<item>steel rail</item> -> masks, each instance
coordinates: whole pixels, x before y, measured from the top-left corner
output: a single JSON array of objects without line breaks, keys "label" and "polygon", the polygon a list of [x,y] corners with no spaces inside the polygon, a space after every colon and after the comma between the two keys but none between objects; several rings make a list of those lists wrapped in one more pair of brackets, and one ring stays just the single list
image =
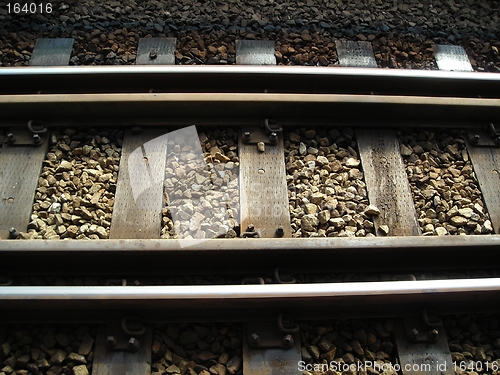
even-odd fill
[{"label": "steel rail", "polygon": [[372,95],[314,94],[233,93],[159,93],[125,94],[59,94],[27,95],[0,95],[0,110],[2,114],[2,123],[10,123],[14,119],[34,119],[52,121],[66,121],[70,119],[80,118],[92,123],[92,118],[107,119],[121,118],[132,123],[136,122],[143,123],[148,118],[163,118],[163,125],[174,122],[180,118],[203,122],[231,118],[246,119],[250,121],[258,121],[270,116],[281,121],[303,119],[308,121],[335,117],[335,121],[348,120],[370,121],[403,120],[411,119],[428,120],[490,122],[500,116],[500,99]]},{"label": "steel rail", "polygon": [[431,248],[434,252],[451,247],[458,251],[462,248],[469,250],[480,247],[500,249],[500,235],[471,235],[469,236],[407,236],[399,237],[395,236],[383,237],[337,237],[315,238],[258,238],[248,239],[244,238],[224,239],[191,239],[187,240],[167,239],[117,239],[84,241],[74,240],[0,240],[0,253],[11,252],[83,251],[114,251],[125,252],[134,251],[155,252],[167,250],[174,251],[205,251],[218,250],[223,251],[230,250],[239,251],[264,249],[265,250],[310,250],[319,249],[328,250],[341,249],[354,251],[358,249],[396,249],[404,248],[410,251],[419,251]]},{"label": "steel rail", "polygon": [[280,311],[290,314],[297,318],[306,319],[330,314],[349,313],[368,308],[379,313],[385,310],[387,315],[398,315],[427,308],[439,313],[450,312],[457,313],[456,307],[467,302],[459,311],[467,310],[477,304],[482,304],[481,308],[497,308],[500,304],[500,278],[489,278],[485,279],[471,279],[345,283],[311,284],[247,285],[208,286],[204,285],[189,286],[93,287],[26,287],[22,286],[0,287],[0,299],[2,306],[0,318],[15,318],[12,312],[16,313],[35,308],[38,315],[50,311],[56,315],[78,315],[81,308],[87,315],[97,317],[97,313],[107,317],[118,312],[123,313],[123,309],[153,319],[159,316],[178,319],[187,314],[184,318],[207,317],[242,319],[275,314]]},{"label": "steel rail", "polygon": [[500,75],[492,73],[430,71],[426,70],[380,69],[337,67],[269,66],[127,66],[91,67],[87,66],[71,67],[17,67],[0,69],[0,93],[35,93],[41,91],[64,93],[79,92],[146,92],[153,90],[169,92],[286,92],[387,94],[472,97],[499,97],[498,87]]},{"label": "steel rail", "polygon": [[[127,274],[165,275],[165,263],[179,273],[203,273],[212,272],[241,274],[247,272],[268,271],[268,268],[285,267],[293,268],[297,272],[374,272],[401,271],[410,272],[453,269],[485,269],[496,267],[500,260],[500,235],[481,236],[406,237],[342,238],[240,239],[178,240],[143,240],[139,239],[86,241],[40,240],[25,241],[21,240],[0,240],[0,265],[14,274],[61,274],[80,275],[97,274],[122,276]],[[207,263],[212,265],[207,271]]]}]

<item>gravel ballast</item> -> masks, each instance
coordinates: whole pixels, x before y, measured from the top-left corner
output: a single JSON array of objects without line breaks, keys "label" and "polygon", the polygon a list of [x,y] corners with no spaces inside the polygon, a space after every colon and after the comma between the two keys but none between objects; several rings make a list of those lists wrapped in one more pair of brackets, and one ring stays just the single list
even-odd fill
[{"label": "gravel ballast", "polygon": [[363,237],[374,236],[374,227],[372,218],[375,208],[369,205],[366,188],[356,147],[353,130],[348,128],[340,130],[334,129],[312,129],[301,128],[290,132],[285,132],[285,158],[292,230],[293,237]]},{"label": "gravel ballast", "polygon": [[188,0],[172,2],[127,0],[119,1],[51,1],[53,13],[14,14],[5,7],[0,8],[0,61],[2,66],[27,65],[37,38],[71,37],[76,39],[70,63],[76,65],[135,64],[138,40],[144,37],[177,37],[176,63],[181,64],[235,64],[235,39],[253,39],[274,40],[278,64],[332,66],[338,63],[334,42],[338,39],[372,42],[379,67],[432,69],[436,67],[429,48],[432,43],[461,45],[466,49],[475,70],[500,71],[499,1],[428,1],[424,3],[413,0],[404,3],[379,1],[366,3],[346,1],[325,1],[320,3],[309,0],[297,3],[281,1],[219,1],[199,2]]},{"label": "gravel ballast", "polygon": [[164,185],[165,195],[165,207],[162,211],[163,219],[161,238],[205,239],[216,238],[236,238],[239,234],[239,176],[238,133],[237,129],[217,129],[207,129],[198,133],[201,150],[193,145],[178,144],[173,140],[169,141]]},{"label": "gravel ballast", "polygon": [[96,332],[95,328],[86,325],[74,326],[31,325],[33,326],[19,326],[10,328],[7,333],[6,339],[1,346],[3,362],[0,370],[0,374],[13,374],[22,375],[35,374],[53,375],[64,374],[87,375],[92,373],[92,363],[94,356],[94,344]]},{"label": "gravel ballast", "polygon": [[443,235],[488,234],[493,232],[492,224],[483,201],[481,192],[461,134],[454,131],[426,130],[400,133],[400,146],[412,192],[418,219],[423,235]]},{"label": "gravel ballast", "polygon": [[69,128],[61,131],[54,131],[50,137],[51,146],[44,162],[35,197],[31,219],[26,232],[21,232],[20,239],[105,239],[109,237],[109,232],[112,216],[123,134],[120,130],[93,129],[83,132]]},{"label": "gravel ballast", "polygon": [[498,374],[500,367],[500,331],[499,318],[497,314],[483,314],[479,315],[470,315],[448,316],[443,318],[444,325],[452,358],[455,363],[454,368],[456,374],[461,375],[494,374]]},{"label": "gravel ballast", "polygon": [[194,375],[241,375],[243,367],[242,362],[242,352],[241,329],[238,324],[202,324],[170,324],[156,329],[152,349],[153,358],[152,369],[152,375],[168,374],[177,375],[183,374]]},{"label": "gravel ballast", "polygon": [[299,368],[304,375],[319,375],[340,373],[353,375],[359,373],[357,369],[360,365],[367,375],[397,375],[395,368],[397,352],[392,338],[393,326],[393,321],[389,319],[384,321],[355,320],[335,321],[315,321],[301,323],[302,351],[302,361]]}]

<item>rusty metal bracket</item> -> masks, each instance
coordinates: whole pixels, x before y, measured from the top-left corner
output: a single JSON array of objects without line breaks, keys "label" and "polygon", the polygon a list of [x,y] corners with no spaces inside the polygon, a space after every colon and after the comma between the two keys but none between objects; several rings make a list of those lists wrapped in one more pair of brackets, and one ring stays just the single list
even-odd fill
[{"label": "rusty metal bracket", "polygon": [[442,325],[442,320],[438,318],[433,314],[429,314],[425,309],[422,313],[422,317],[418,317],[414,316],[404,318],[405,332],[408,341],[416,343],[423,342],[436,342],[438,339],[440,330],[444,332]]},{"label": "rusty metal bracket", "polygon": [[396,321],[394,332],[401,369],[403,375],[454,375],[454,369],[452,364],[452,360],[442,320],[424,310],[422,316],[418,316],[404,317],[402,320]]},{"label": "rusty metal bracket", "polygon": [[105,345],[108,350],[115,351],[122,351],[135,352],[141,347],[140,339],[146,332],[146,328],[141,324],[138,318],[124,317],[119,324],[115,323],[109,323],[107,326],[107,333]]},{"label": "rusty metal bracket", "polygon": [[266,144],[275,145],[278,141],[278,133],[282,133],[283,129],[280,125],[279,127],[276,122],[273,122],[268,119],[265,119],[260,127],[256,126],[246,126],[242,127],[241,137],[243,142],[247,144],[257,144],[262,143]]},{"label": "rusty metal bracket", "polygon": [[241,280],[241,285],[247,285],[251,284],[255,285],[260,284],[297,284],[297,279],[292,276],[293,271],[289,269],[276,267],[273,271],[269,272],[271,276],[266,278],[258,276],[253,277],[251,276],[246,277]]},{"label": "rusty metal bracket", "polygon": [[500,133],[492,122],[487,125],[483,126],[483,130],[468,130],[467,135],[471,145],[479,147],[500,147]]},{"label": "rusty metal bracket", "polygon": [[13,285],[13,281],[12,279],[5,276],[0,276],[0,286],[11,286]]},{"label": "rusty metal bracket", "polygon": [[[274,270],[270,271],[268,277],[265,278],[261,277],[246,277],[242,279],[242,285],[246,285],[251,284],[255,285],[258,284],[293,284],[297,283],[297,279],[292,276],[293,270],[285,268],[276,267]],[[280,324],[281,319],[278,323]]]},{"label": "rusty metal bracket", "polygon": [[277,123],[266,118],[263,122],[264,127],[268,133],[274,133],[272,132],[278,133],[283,131],[283,128],[277,124]]},{"label": "rusty metal bracket", "polygon": [[293,321],[280,315],[276,321],[248,322],[243,343],[243,373],[249,375],[279,374],[296,375],[301,375],[302,373],[297,365],[301,359],[301,350],[300,329]]},{"label": "rusty metal bracket", "polygon": [[258,348],[262,349],[271,348],[291,349],[298,338],[300,327],[294,323],[291,319],[282,314],[278,316],[277,321],[256,321],[247,323],[247,340],[249,345],[253,348]]},{"label": "rusty metal bracket", "polygon": [[6,143],[12,146],[40,146],[43,142],[43,136],[48,130],[41,121],[30,120],[27,125],[27,128],[14,128],[10,129],[5,132],[5,143]]},{"label": "rusty metal bracket", "polygon": [[297,282],[296,278],[292,276],[293,271],[289,269],[280,269],[278,266],[274,271],[274,282],[278,284],[293,284],[297,283]]},{"label": "rusty metal bracket", "polygon": [[[134,331],[134,334],[145,332],[140,337],[127,335],[122,330],[120,319],[114,321],[111,328],[105,325],[99,325],[97,328],[97,335],[95,341],[93,365],[92,370],[92,374],[123,374],[146,375],[151,374],[152,350],[154,331],[153,327],[149,325],[144,327],[138,322],[128,317],[125,321],[126,329]],[[113,348],[109,349],[115,342],[116,339],[116,344]],[[132,327],[137,323],[140,327]],[[124,346],[123,350],[118,347]],[[113,336],[109,333],[118,335]]]}]

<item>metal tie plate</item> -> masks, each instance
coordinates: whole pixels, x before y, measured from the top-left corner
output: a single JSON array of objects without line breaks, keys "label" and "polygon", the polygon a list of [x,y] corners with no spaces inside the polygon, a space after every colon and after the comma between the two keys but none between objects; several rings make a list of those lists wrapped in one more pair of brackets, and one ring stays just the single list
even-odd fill
[{"label": "metal tie plate", "polygon": [[[398,321],[395,326],[395,336],[400,362],[401,370],[403,375],[454,375],[454,368],[445,332],[441,323],[432,327],[423,329],[426,325],[418,325],[419,319],[411,319],[419,328],[408,332],[408,322]],[[413,342],[407,338],[413,333]],[[428,334],[423,336],[421,332]],[[433,336],[430,336],[431,332]]]},{"label": "metal tie plate", "polygon": [[289,330],[283,329],[283,326],[280,327],[274,322],[261,321],[263,322],[249,322],[246,333],[243,340],[243,373],[246,375],[260,375],[277,374],[300,375],[299,364],[302,357],[301,352],[301,347],[300,332],[298,328]]},{"label": "metal tie plate", "polygon": [[459,46],[451,45],[433,45],[434,56],[438,66],[439,70],[454,71],[473,71],[473,70],[467,55],[463,47]]},{"label": "metal tie plate", "polygon": [[336,40],[336,46],[339,62],[341,66],[350,67],[354,67],[377,68],[377,64],[376,62],[371,44],[368,42],[361,42],[340,40]]},{"label": "metal tie plate", "polygon": [[[140,338],[141,342],[137,349],[121,350],[108,350],[111,340],[108,334],[108,327],[104,325],[98,328],[94,352],[94,358],[92,372],[93,375],[109,375],[122,374],[151,375],[151,349],[153,341],[153,331],[152,327],[148,326]],[[131,345],[137,341],[127,338],[126,345]]]},{"label": "metal tie plate", "polygon": [[73,38],[39,38],[36,43],[29,63],[30,66],[65,66],[69,64],[74,40]]},{"label": "metal tie plate", "polygon": [[276,61],[274,45],[274,41],[258,40],[236,40],[236,64],[241,65],[276,65]]},{"label": "metal tie plate", "polygon": [[175,60],[176,38],[141,38],[138,45],[136,61],[136,65],[145,65],[149,64],[160,65],[175,65]]}]

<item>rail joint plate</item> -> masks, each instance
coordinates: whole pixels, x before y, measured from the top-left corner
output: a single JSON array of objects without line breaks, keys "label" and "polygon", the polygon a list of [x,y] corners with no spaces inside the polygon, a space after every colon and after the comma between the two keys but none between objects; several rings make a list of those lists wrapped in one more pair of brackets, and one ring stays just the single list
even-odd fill
[{"label": "rail joint plate", "polygon": [[244,370],[244,375],[256,375],[280,373],[294,375],[298,375],[301,373],[298,365],[301,359],[301,350],[300,331],[298,326],[292,323],[288,324],[281,314],[277,321],[270,321],[248,322],[247,329],[243,342]]},{"label": "rail joint plate", "polygon": [[[131,374],[138,375],[150,375],[151,371],[151,350],[153,338],[153,331],[152,327],[143,327],[132,335],[129,334],[135,332],[123,332],[123,328],[118,324],[111,324],[109,327],[103,326],[99,327],[96,341],[95,354],[92,375],[99,375]],[[116,340],[116,344],[114,348],[110,348],[112,339]],[[138,340],[135,336],[140,336],[140,345],[137,340]],[[113,337],[110,333],[117,335]],[[136,334],[141,332],[141,336]],[[120,349],[121,346],[126,348]]]},{"label": "rail joint plate", "polygon": [[479,147],[500,147],[500,132],[493,123],[489,123],[487,126],[483,126],[483,129],[479,130],[468,130],[467,135],[471,145]]},{"label": "rail joint plate", "polygon": [[402,373],[404,375],[454,375],[453,364],[444,328],[440,319],[429,319],[424,311],[423,318],[418,316],[406,317],[395,325],[395,336]]}]

